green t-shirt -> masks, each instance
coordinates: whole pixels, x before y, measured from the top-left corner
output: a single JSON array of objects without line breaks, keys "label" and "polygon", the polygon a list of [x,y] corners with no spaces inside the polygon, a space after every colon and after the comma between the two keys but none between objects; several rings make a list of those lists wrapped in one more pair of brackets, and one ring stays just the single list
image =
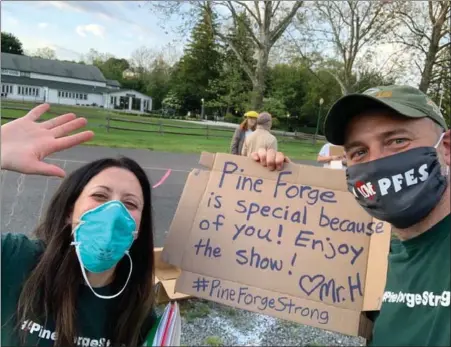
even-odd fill
[{"label": "green t-shirt", "polygon": [[450,273],[451,269],[450,258],[451,238],[450,240],[451,219],[449,215],[428,231],[412,239],[402,242],[398,240],[394,240],[391,246],[386,286],[380,311],[375,321],[371,346],[451,346],[450,329]]},{"label": "green t-shirt", "polygon": [[[16,313],[18,301],[24,282],[37,262],[44,249],[42,242],[31,240],[26,236],[21,234],[2,234],[1,277],[1,301],[2,305],[1,312],[1,346],[19,346],[19,338],[17,327]],[[107,323],[110,318],[110,313],[116,302],[117,298],[109,299],[103,299],[96,297],[87,285],[82,285],[79,294],[77,309],[77,327],[76,346],[109,346],[110,342],[107,336]],[[45,327],[42,322],[36,322],[30,321],[20,322],[20,329],[28,331],[26,346],[53,346],[56,337],[55,330],[55,322],[48,320]],[[145,335],[158,319],[153,311],[144,324],[142,331]],[[102,288],[94,288],[99,295],[112,295],[111,289],[108,285]]]}]

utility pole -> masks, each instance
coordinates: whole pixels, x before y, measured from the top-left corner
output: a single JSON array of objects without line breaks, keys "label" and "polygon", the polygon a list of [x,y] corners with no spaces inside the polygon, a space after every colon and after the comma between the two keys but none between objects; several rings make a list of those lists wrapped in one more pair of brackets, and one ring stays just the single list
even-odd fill
[{"label": "utility pole", "polygon": [[319,126],[321,117],[321,109],[323,102],[324,104],[324,99],[322,98],[320,98],[319,103],[319,109],[318,113],[316,129],[314,139],[314,144],[316,144],[318,134],[319,130]]}]

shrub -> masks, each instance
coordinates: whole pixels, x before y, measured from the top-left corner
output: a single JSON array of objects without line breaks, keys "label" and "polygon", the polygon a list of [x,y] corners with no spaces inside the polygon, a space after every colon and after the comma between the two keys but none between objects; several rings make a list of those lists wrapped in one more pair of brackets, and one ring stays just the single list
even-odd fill
[{"label": "shrub", "polygon": [[274,129],[278,129],[280,126],[280,120],[274,117],[272,119],[272,128]]},{"label": "shrub", "polygon": [[223,346],[224,344],[221,338],[217,336],[209,336],[205,338],[204,343],[204,344],[208,346],[212,346],[216,347]]},{"label": "shrub", "polygon": [[226,122],[237,124],[241,123],[240,122],[240,118],[238,117],[233,116],[233,115],[229,113],[225,115],[224,120]]}]

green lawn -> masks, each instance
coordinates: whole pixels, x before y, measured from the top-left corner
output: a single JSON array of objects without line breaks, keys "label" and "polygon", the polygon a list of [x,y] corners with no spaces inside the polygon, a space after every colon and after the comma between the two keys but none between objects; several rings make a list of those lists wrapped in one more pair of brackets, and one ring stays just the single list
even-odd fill
[{"label": "green lawn", "polygon": [[[198,153],[202,151],[217,152],[228,152],[233,133],[232,129],[217,127],[208,127],[208,139],[207,135],[207,128],[203,125],[174,120],[156,118],[122,114],[91,107],[52,105],[50,113],[43,115],[42,119],[48,119],[58,114],[73,112],[88,119],[88,128],[95,132],[95,138],[86,144],[111,147],[141,148],[158,151],[193,153]],[[315,159],[322,143],[313,146],[310,142],[279,136],[279,149],[294,159]],[[1,108],[2,124],[9,121],[3,117],[18,118],[26,114],[34,105],[33,103],[2,101]],[[107,115],[125,121],[109,120],[109,126],[113,128],[107,131]],[[119,130],[113,127],[127,128],[131,131]],[[138,122],[145,122],[144,125]]]}]

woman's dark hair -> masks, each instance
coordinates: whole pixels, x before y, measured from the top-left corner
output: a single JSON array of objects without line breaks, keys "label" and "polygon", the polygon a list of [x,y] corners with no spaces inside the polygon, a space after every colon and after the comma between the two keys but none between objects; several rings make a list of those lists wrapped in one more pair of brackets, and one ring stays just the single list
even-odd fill
[{"label": "woman's dark hair", "polygon": [[[108,334],[113,345],[137,346],[142,344],[145,337],[141,336],[141,328],[153,309],[154,303],[153,285],[154,281],[154,252],[151,186],[144,170],[132,159],[123,157],[116,159],[110,158],[98,160],[85,165],[71,173],[62,183],[50,202],[47,212],[42,222],[35,231],[36,237],[43,242],[45,249],[37,264],[24,284],[19,300],[17,312],[19,324],[28,319],[55,319],[57,339],[54,346],[73,346],[77,331],[76,327],[78,294],[83,281],[79,263],[72,242],[72,227],[67,223],[75,203],[89,181],[105,169],[115,167],[126,169],[133,173],[141,184],[144,202],[138,237],[129,251],[133,261],[133,270],[129,283],[123,292],[115,301],[115,311],[110,313],[111,321],[105,323],[109,330]],[[129,261],[125,256],[117,265],[112,287],[119,291],[126,281],[129,271]]]}]

